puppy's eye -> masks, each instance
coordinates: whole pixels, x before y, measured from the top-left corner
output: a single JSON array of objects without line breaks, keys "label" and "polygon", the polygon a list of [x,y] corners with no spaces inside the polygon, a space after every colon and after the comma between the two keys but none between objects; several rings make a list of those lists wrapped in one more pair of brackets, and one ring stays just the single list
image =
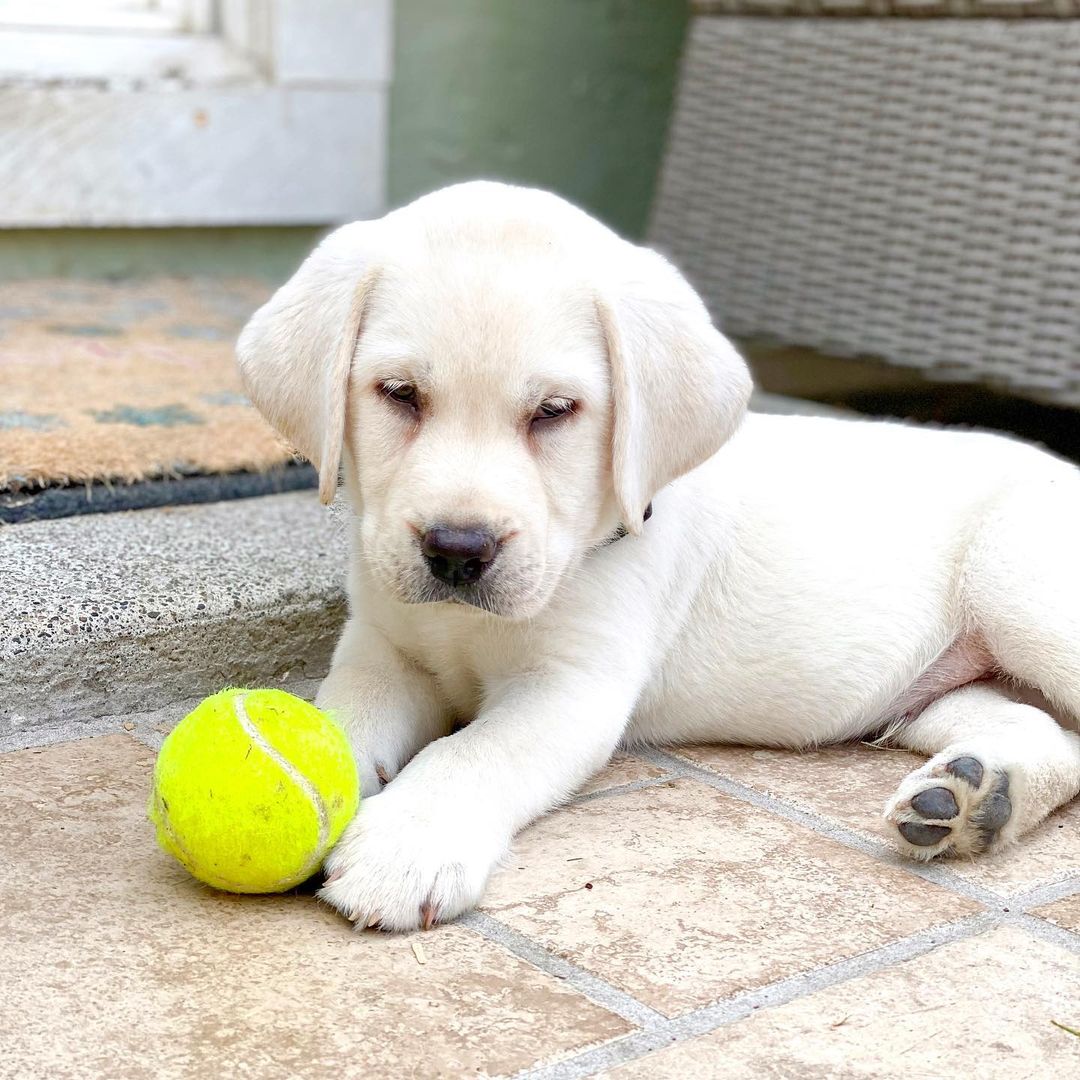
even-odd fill
[{"label": "puppy's eye", "polygon": [[408,383],[396,381],[390,381],[380,384],[380,391],[387,397],[413,410],[419,410],[419,396],[415,386]]},{"label": "puppy's eye", "polygon": [[531,425],[542,424],[560,419],[573,413],[577,402],[567,398],[551,398],[544,401],[538,406],[531,418]]}]

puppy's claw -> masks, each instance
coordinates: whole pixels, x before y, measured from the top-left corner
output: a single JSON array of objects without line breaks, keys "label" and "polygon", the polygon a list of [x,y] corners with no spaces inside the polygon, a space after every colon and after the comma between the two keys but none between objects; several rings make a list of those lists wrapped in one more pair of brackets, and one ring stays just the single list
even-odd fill
[{"label": "puppy's claw", "polygon": [[433,904],[430,901],[425,903],[421,907],[421,923],[423,931],[430,930],[434,925],[436,918],[436,912]]},{"label": "puppy's claw", "polygon": [[375,772],[380,784],[384,786],[389,783],[390,778],[384,766],[380,763],[375,765]]},{"label": "puppy's claw", "polygon": [[381,921],[381,917],[378,913],[369,918],[365,927],[369,929],[378,927]]},{"label": "puppy's claw", "polygon": [[323,878],[323,886],[328,885],[339,879],[344,874],[344,869],[339,867]]}]

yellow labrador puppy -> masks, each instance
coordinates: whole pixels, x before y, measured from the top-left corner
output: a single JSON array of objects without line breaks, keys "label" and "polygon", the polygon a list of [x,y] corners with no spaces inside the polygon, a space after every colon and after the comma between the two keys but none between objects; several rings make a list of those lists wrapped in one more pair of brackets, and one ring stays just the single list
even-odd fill
[{"label": "yellow labrador puppy", "polygon": [[751,382],[744,364],[677,269],[549,193],[478,181],[441,190],[383,218],[339,228],[249,322],[239,341],[239,363],[252,399],[279,431],[319,468],[323,501],[334,499],[341,471],[351,516],[350,616],[317,703],[335,711],[353,739],[366,801],[328,861],[323,898],[358,923],[400,931],[454,917],[474,905],[517,831],[571,794],[620,745],[723,741],[795,748],[881,733],[931,759],[904,781],[885,811],[900,845],[915,858],[984,852],[1006,845],[1080,791],[1080,739],[1055,720],[1080,717],[1080,472],[1047,454],[1001,437],[870,422],[744,415]]}]

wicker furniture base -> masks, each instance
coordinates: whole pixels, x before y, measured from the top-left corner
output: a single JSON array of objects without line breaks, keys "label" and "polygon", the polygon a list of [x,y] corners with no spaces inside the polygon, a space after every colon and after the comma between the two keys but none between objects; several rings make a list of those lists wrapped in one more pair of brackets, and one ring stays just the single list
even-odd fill
[{"label": "wicker furniture base", "polygon": [[1080,406],[1080,20],[754,18],[705,16],[694,19],[651,237],[687,271],[729,333],[813,347],[839,356],[868,355],[954,379],[980,380],[1061,404]]}]

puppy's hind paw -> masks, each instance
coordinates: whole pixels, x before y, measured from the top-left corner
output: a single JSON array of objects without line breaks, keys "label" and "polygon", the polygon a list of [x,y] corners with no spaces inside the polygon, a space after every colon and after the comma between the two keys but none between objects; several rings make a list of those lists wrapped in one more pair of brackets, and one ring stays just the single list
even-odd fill
[{"label": "puppy's hind paw", "polygon": [[915,859],[928,860],[940,855],[975,855],[1003,845],[1007,840],[1003,832],[1011,819],[1013,810],[1008,772],[1003,769],[989,769],[977,755],[946,751],[906,777],[885,809],[885,817],[895,829],[902,850]]}]

